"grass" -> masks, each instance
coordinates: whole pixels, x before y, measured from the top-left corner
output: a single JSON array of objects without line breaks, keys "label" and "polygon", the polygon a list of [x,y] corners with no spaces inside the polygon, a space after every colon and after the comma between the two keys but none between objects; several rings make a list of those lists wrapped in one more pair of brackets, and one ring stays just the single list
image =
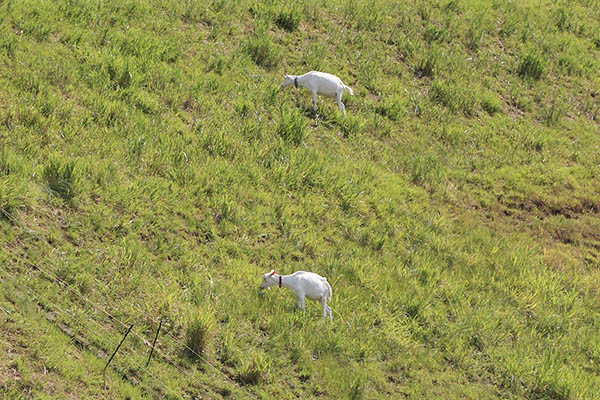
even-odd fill
[{"label": "grass", "polygon": [[304,116],[302,114],[298,109],[293,109],[291,110],[284,110],[281,115],[279,123],[275,132],[282,137],[286,141],[298,145],[307,137],[307,123]]},{"label": "grass", "polygon": [[543,60],[538,56],[534,54],[527,54],[522,60],[519,65],[518,73],[521,77],[535,79],[533,80],[538,80],[542,77],[545,68]]},{"label": "grass", "polygon": [[302,17],[300,13],[295,9],[293,8],[289,10],[282,10],[276,18],[275,23],[281,28],[289,32],[293,32],[297,29]]},{"label": "grass", "polygon": [[278,65],[280,57],[279,51],[277,46],[266,33],[259,33],[249,38],[246,47],[246,51],[257,65],[272,69]]},{"label": "grass", "polygon": [[195,360],[199,360],[202,357],[208,354],[213,334],[215,322],[214,321],[211,314],[201,313],[189,322],[186,331],[186,350],[189,357]]},{"label": "grass", "polygon": [[66,200],[72,200],[76,193],[76,182],[77,178],[75,172],[75,163],[71,162],[62,165],[60,161],[56,160],[52,160],[43,168],[43,176],[48,189],[51,193],[60,197]]},{"label": "grass", "polygon": [[[594,0],[564,3],[546,1],[480,2],[473,0],[404,3],[376,0],[283,3],[279,1],[140,1],[100,2],[86,1],[3,1],[0,7],[0,120],[0,397],[17,398],[301,398],[593,399],[598,397],[600,304],[597,298],[600,259],[598,93],[600,3]],[[271,269],[283,274],[306,268],[328,277],[333,289],[333,322],[322,321],[318,305],[308,301],[306,313],[295,312],[292,294],[283,290],[258,291],[260,276]],[[337,73],[356,95],[344,97],[348,115],[344,118],[332,100],[320,96],[317,117],[312,112],[312,98],[305,90],[279,89],[283,73],[301,74],[313,68]],[[102,369],[130,324],[135,326],[107,370],[105,390]],[[160,319],[163,323],[151,364],[144,368]]]}]

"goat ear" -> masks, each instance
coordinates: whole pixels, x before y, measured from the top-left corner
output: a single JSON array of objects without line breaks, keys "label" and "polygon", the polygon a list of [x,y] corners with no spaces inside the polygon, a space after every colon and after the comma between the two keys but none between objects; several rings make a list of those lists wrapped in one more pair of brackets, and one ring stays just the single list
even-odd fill
[{"label": "goat ear", "polygon": [[274,270],[271,270],[268,275],[269,276],[275,275],[273,274],[275,273]]}]

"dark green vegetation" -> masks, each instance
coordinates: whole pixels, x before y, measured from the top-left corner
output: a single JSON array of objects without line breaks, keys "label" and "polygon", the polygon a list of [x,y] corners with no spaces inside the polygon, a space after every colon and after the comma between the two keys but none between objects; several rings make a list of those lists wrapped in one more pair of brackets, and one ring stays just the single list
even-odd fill
[{"label": "dark green vegetation", "polygon": [[[579,399],[600,397],[600,137],[599,126],[600,5],[599,1],[500,1],[454,0],[399,2],[373,0],[315,1],[190,1],[1,0],[0,11],[0,395],[9,398],[312,398]],[[272,269],[285,274],[304,268],[328,276],[333,288],[334,323],[322,322],[318,305],[308,301],[306,314],[295,312],[292,294],[275,289],[259,296],[260,275]],[[284,73],[299,74],[314,69],[334,72],[356,93],[344,98],[349,116],[343,119],[332,100],[320,99],[318,120],[312,118],[311,96],[304,90],[278,89]],[[103,390],[102,369],[130,323],[135,326],[106,373],[107,390]],[[144,366],[160,317],[164,322],[155,357],[145,371]]]}]

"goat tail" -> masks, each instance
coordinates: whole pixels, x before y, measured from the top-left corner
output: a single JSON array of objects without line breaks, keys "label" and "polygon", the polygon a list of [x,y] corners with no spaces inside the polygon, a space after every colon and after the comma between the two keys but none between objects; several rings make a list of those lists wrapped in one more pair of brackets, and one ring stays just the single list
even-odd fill
[{"label": "goat tail", "polygon": [[325,277],[325,283],[327,287],[328,291],[328,300],[331,300],[332,298],[332,289],[329,283]]},{"label": "goat tail", "polygon": [[344,84],[344,89],[348,92],[349,92],[350,95],[354,95],[353,90],[349,87],[345,85]]}]

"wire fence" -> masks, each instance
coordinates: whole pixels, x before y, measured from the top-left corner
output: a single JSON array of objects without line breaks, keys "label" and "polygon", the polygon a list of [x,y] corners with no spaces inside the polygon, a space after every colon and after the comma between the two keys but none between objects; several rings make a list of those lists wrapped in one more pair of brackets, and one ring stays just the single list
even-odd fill
[{"label": "wire fence", "polygon": [[[15,275],[4,269],[2,272],[5,280],[7,276],[13,283],[13,290],[18,287],[23,287],[40,305],[40,301],[46,310],[53,308],[59,313],[69,317],[73,322],[77,322],[80,327],[99,337],[107,337],[106,333],[107,328],[92,318],[88,318],[88,320],[96,323],[100,329],[96,330],[84,322],[82,318],[75,316],[75,313],[70,312],[48,299],[30,286],[26,284]],[[179,393],[162,380],[149,371],[143,371],[169,392],[180,396]],[[125,359],[130,368],[132,361],[136,359],[133,356],[134,350],[130,350],[124,349],[121,353],[121,358]],[[94,340],[93,346],[102,352],[106,354],[110,353],[110,348],[101,344]],[[73,335],[73,332],[67,332],[66,327],[56,324],[57,318],[54,318],[54,321],[48,320],[55,323],[62,332],[70,336]],[[118,367],[112,366],[124,376],[128,372]],[[87,343],[93,342],[88,338]]]},{"label": "wire fence", "polygon": [[[39,263],[34,263],[28,262],[27,255],[18,254],[12,247],[10,251],[13,256],[26,261],[24,264],[30,273],[36,270],[40,271],[49,280],[57,284],[80,299],[82,303],[86,303],[94,309],[106,315],[110,321],[114,321],[122,327],[126,329],[129,325],[124,322],[105,307],[101,306],[95,302],[92,301],[81,293],[75,288],[57,275],[55,271],[51,271],[47,268],[42,267]],[[179,347],[186,350],[207,365],[226,381],[230,383],[237,389],[241,391],[251,398],[255,397],[254,395],[231,378],[219,368],[196,351],[167,330],[165,330],[166,335]],[[169,355],[154,346],[134,329],[130,332],[136,337],[146,346],[152,351],[156,352],[157,356],[175,368],[192,382],[198,385],[198,380],[186,369],[177,364]],[[94,288],[102,287],[105,292],[109,292],[120,300],[127,301],[135,306],[136,310],[143,314],[144,312],[141,305],[130,298],[126,299],[97,278],[92,276],[92,279],[95,283]],[[34,236],[41,243],[48,243],[36,231],[29,229],[10,213],[3,210],[3,214],[12,222]],[[151,321],[158,324],[160,317],[150,317]],[[157,379],[146,368],[142,368],[144,372]],[[100,323],[89,316],[88,318],[97,323],[102,327]],[[16,275],[12,275],[14,281],[18,282]],[[172,391],[164,382],[160,382],[167,388]],[[27,288],[31,291],[35,290],[30,287]],[[62,313],[67,313],[63,309]]]}]

